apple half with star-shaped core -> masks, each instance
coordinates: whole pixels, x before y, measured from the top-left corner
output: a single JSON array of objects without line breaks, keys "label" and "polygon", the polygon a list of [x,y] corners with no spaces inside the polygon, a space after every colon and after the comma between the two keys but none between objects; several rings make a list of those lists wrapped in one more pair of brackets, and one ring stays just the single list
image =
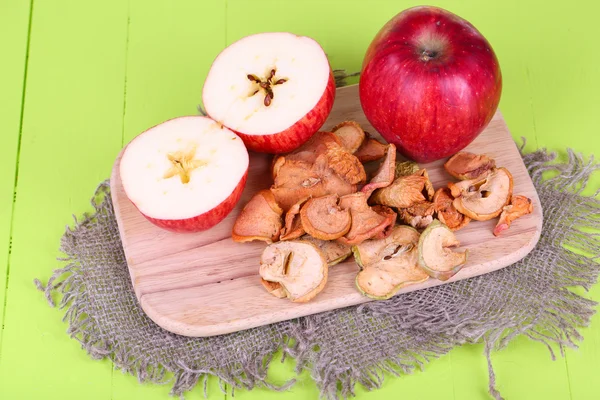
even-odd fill
[{"label": "apple half with star-shaped core", "polygon": [[119,171],[125,194],[145,218],[154,224],[164,229],[175,232],[196,232],[206,230],[216,225],[228,215],[239,200],[246,183],[248,173],[249,159],[248,152],[239,136],[209,118],[198,116],[188,116],[169,120],[147,130],[136,137],[128,144],[123,152],[119,167]]},{"label": "apple half with star-shaped core", "polygon": [[204,84],[202,96],[204,107],[208,116],[237,133],[242,139],[249,150],[274,154],[290,152],[304,143],[322,127],[331,111],[335,96],[335,82],[329,62],[321,46],[314,39],[285,32],[269,32],[247,36],[235,42],[223,50],[214,60]]}]

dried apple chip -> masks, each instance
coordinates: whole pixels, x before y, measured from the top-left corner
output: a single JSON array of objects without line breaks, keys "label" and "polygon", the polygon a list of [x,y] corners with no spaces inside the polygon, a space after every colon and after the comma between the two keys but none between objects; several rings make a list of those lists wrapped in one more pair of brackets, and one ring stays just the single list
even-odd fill
[{"label": "dried apple chip", "polygon": [[419,238],[418,247],[418,264],[429,276],[442,281],[446,281],[456,274],[466,263],[468,254],[468,250],[461,252],[454,252],[451,248],[461,245],[452,231],[445,225],[436,219],[423,232]]},{"label": "dried apple chip", "polygon": [[510,205],[504,206],[498,222],[493,232],[494,236],[499,236],[501,232],[509,228],[512,222],[513,221],[521,216],[529,214],[533,212],[533,204],[530,198],[520,195],[516,195],[511,198]]},{"label": "dried apple chip", "polygon": [[276,179],[280,169],[285,163],[286,161],[285,156],[281,155],[277,155],[272,159],[271,166],[271,175],[273,180],[275,180]]},{"label": "dried apple chip", "polygon": [[415,172],[415,175],[423,176],[425,179],[423,192],[422,192],[425,198],[429,201],[433,201],[434,193],[435,195],[435,190],[430,180],[428,173],[426,169],[420,169],[419,171]]},{"label": "dried apple chip", "polygon": [[375,189],[387,187],[394,181],[395,175],[396,148],[394,144],[388,145],[385,159],[381,163],[378,169],[368,184],[360,190],[365,193],[368,199]]},{"label": "dried apple chip", "polygon": [[413,204],[413,205],[407,208],[401,209],[398,210],[398,217],[400,221],[418,229],[422,229],[428,226],[433,220],[433,215],[435,210],[434,203],[427,201],[422,202]]},{"label": "dried apple chip", "polygon": [[508,170],[504,168],[499,168],[493,170],[482,177],[476,179],[463,181],[456,183],[449,183],[448,185],[455,200],[453,202],[454,207],[461,213],[472,219],[479,221],[484,221],[497,217],[502,211],[504,206],[508,204],[512,195],[513,183],[512,176]]},{"label": "dried apple chip", "polygon": [[288,211],[295,203],[306,197],[318,197],[335,193],[342,196],[356,191],[356,184],[364,182],[366,178],[364,167],[358,159],[341,146],[339,139],[331,132],[318,132],[308,142],[295,152],[276,158],[272,165],[272,174],[275,178],[271,189],[278,203],[284,211]]},{"label": "dried apple chip", "polygon": [[464,180],[475,179],[485,174],[489,171],[495,168],[495,161],[486,155],[479,155],[468,152],[459,152],[450,158],[444,165],[445,170],[452,176],[460,180]]},{"label": "dried apple chip", "polygon": [[386,221],[389,221],[389,224],[382,230],[377,233],[370,238],[374,239],[383,239],[387,237],[391,232],[395,225],[398,215],[392,208],[386,206],[380,205],[375,205],[370,208],[378,214],[384,217]]},{"label": "dried apple chip", "polygon": [[296,239],[300,237],[306,233],[301,223],[300,212],[301,207],[309,198],[304,198],[299,201],[290,208],[287,212],[284,219],[284,225],[282,229],[281,228],[280,240],[291,240]]},{"label": "dried apple chip", "polygon": [[339,138],[342,145],[345,148],[351,153],[355,153],[360,147],[364,141],[366,136],[365,133],[358,123],[354,121],[345,121],[333,127],[332,132]]},{"label": "dried apple chip", "polygon": [[328,241],[315,238],[309,235],[304,235],[301,240],[307,241],[312,243],[319,248],[324,255],[329,266],[330,267],[335,265],[343,261],[347,258],[352,254],[352,250],[351,246],[345,245],[336,241]]},{"label": "dried apple chip", "polygon": [[381,300],[390,298],[402,288],[409,285],[423,282],[429,279],[429,275],[417,266],[419,233],[413,228],[403,225],[395,226],[388,238],[377,240],[368,240],[352,248],[357,263],[361,269],[356,278],[356,286],[361,293],[370,298]]},{"label": "dried apple chip", "polygon": [[284,164],[279,168],[277,176],[271,189],[277,202],[284,211],[288,211],[294,204],[303,199],[309,197],[318,197],[334,193],[341,195],[352,193],[356,191],[356,186],[348,183],[328,167],[326,155],[321,155],[312,165],[304,161],[291,159],[287,158]]},{"label": "dried apple chip", "polygon": [[351,227],[351,215],[349,209],[341,207],[338,203],[341,199],[335,194],[309,199],[300,211],[300,217],[302,226],[305,232],[318,239],[327,240],[333,240],[341,237],[348,233]]},{"label": "dried apple chip", "polygon": [[327,158],[327,164],[332,170],[349,184],[358,184],[366,181],[366,173],[363,165],[360,160],[343,147],[333,143],[326,143],[326,150],[325,154]]},{"label": "dried apple chip", "polygon": [[343,236],[337,239],[341,243],[348,245],[358,244],[368,239],[378,236],[384,235],[389,231],[389,227],[394,225],[397,217],[395,212],[388,212],[386,208],[384,212],[379,212],[368,205],[365,193],[361,192],[351,194],[341,197],[340,202],[340,207],[344,209],[350,210],[351,218],[351,226],[349,231]]},{"label": "dried apple chip", "polygon": [[395,180],[389,186],[375,190],[368,201],[373,204],[379,204],[399,208],[407,208],[413,205],[427,200],[423,193],[427,179],[424,175],[411,174],[413,175],[401,176]]},{"label": "dried apple chip", "polygon": [[277,203],[273,194],[268,190],[262,190],[252,197],[242,210],[235,222],[232,231],[232,239],[236,242],[248,242],[257,240],[261,240],[270,243],[278,240],[282,225],[281,218],[283,211]]},{"label": "dried apple chip", "polygon": [[342,146],[341,140],[333,132],[319,131],[314,134],[309,140],[297,149],[286,155],[287,159],[302,161],[310,163],[314,163],[318,156],[326,151],[327,145],[332,144]]},{"label": "dried apple chip", "polygon": [[421,169],[418,164],[412,161],[404,161],[402,162],[396,162],[395,171],[395,177],[397,178],[401,176],[411,175],[417,172]]},{"label": "dried apple chip", "polygon": [[261,278],[260,277],[260,282],[262,285],[269,293],[278,298],[285,298],[286,294],[282,287],[280,283],[267,281]]},{"label": "dried apple chip", "polygon": [[267,246],[261,255],[259,272],[262,279],[266,281],[280,284],[286,297],[295,302],[307,302],[316,296],[325,286],[328,276],[328,266],[325,258],[321,251],[312,243],[297,240],[273,243]]},{"label": "dried apple chip", "polygon": [[449,228],[453,231],[456,231],[466,226],[471,220],[470,218],[459,212],[456,209],[453,204],[454,199],[451,194],[449,188],[439,188],[435,193],[433,202],[437,218]]},{"label": "dried apple chip", "polygon": [[387,145],[386,145],[375,139],[367,137],[359,148],[354,154],[358,158],[361,163],[369,162],[381,159],[386,155]]}]

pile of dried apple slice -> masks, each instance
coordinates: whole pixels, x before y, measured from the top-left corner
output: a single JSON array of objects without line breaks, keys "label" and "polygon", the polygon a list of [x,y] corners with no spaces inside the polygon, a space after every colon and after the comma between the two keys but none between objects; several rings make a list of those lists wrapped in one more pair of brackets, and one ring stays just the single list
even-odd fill
[{"label": "pile of dried apple slice", "polygon": [[430,279],[448,280],[466,264],[468,251],[454,251],[460,244],[454,233],[474,220],[486,220],[500,216],[494,235],[508,228],[513,220],[532,211],[531,201],[525,197],[512,195],[512,175],[504,168],[496,168],[495,161],[487,156],[461,152],[449,159],[444,166],[447,172],[458,180],[435,190],[425,169],[410,161],[397,162],[395,145],[382,143],[371,137],[355,121],[344,121],[328,132],[318,132],[306,143],[290,153],[275,156],[271,165],[272,186],[255,194],[242,210],[232,229],[232,239],[237,242],[262,241],[268,243],[260,259],[261,282],[267,291],[276,297],[289,299],[294,302],[309,302],[325,287],[328,277],[328,269],[353,255],[360,269],[356,277],[356,287],[366,296],[376,299],[386,299],[397,293],[400,288]]}]

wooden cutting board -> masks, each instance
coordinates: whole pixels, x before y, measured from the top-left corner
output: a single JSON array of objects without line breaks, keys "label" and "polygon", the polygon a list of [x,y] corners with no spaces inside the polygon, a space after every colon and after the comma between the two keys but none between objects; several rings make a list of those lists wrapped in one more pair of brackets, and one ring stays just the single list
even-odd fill
[{"label": "wooden cutting board", "polygon": [[[309,303],[299,304],[269,295],[259,282],[259,257],[266,245],[262,242],[239,244],[230,239],[232,225],[241,209],[256,192],[271,185],[272,181],[269,170],[271,156],[251,153],[248,182],[242,197],[234,211],[222,222],[208,231],[192,234],[171,233],[154,226],[142,216],[124,194],[119,175],[119,156],[114,166],[111,179],[112,199],[134,290],[143,310],[158,325],[171,332],[187,336],[209,336],[228,333],[303,316],[371,301],[359,293],[354,284],[358,268],[353,258],[330,268],[328,281],[324,290]],[[534,200],[534,212],[517,220],[499,238],[491,234],[497,219],[484,222],[473,221],[465,228],[455,233],[463,246],[469,249],[469,260],[463,269],[449,281],[443,282],[434,279],[402,289],[399,294],[472,277],[503,268],[521,259],[531,251],[538,241],[542,226],[542,211],[538,196],[517,148],[499,111],[486,129],[466,150],[476,153],[485,153],[495,158],[497,165],[506,167],[514,177],[514,194],[522,194]],[[355,120],[371,133],[375,133],[363,114],[358,97],[358,85],[338,89],[333,111],[322,129],[327,130],[343,120]],[[423,165],[428,171],[435,189],[445,185],[451,179],[443,169],[441,161]]]}]

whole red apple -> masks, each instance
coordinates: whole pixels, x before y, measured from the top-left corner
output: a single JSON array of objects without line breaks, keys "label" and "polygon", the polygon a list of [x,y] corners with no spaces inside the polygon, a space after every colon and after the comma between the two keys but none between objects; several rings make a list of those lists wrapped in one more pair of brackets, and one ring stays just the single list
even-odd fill
[{"label": "whole red apple", "polygon": [[370,45],[364,58],[359,86],[361,104],[366,117],[376,130],[390,143],[394,143],[403,155],[417,162],[431,162],[454,154],[465,147],[477,137],[489,123],[496,111],[501,97],[502,79],[498,60],[490,44],[474,26],[460,17],[446,10],[429,6],[421,6],[408,9],[395,16],[379,31]]},{"label": "whole red apple", "polygon": [[286,32],[267,32],[247,36],[231,44],[218,55],[212,64],[203,87],[203,104],[208,115],[240,136],[249,150],[273,154],[290,152],[304,143],[321,128],[332,110],[335,94],[335,80],[325,52],[319,44],[311,38]]}]

